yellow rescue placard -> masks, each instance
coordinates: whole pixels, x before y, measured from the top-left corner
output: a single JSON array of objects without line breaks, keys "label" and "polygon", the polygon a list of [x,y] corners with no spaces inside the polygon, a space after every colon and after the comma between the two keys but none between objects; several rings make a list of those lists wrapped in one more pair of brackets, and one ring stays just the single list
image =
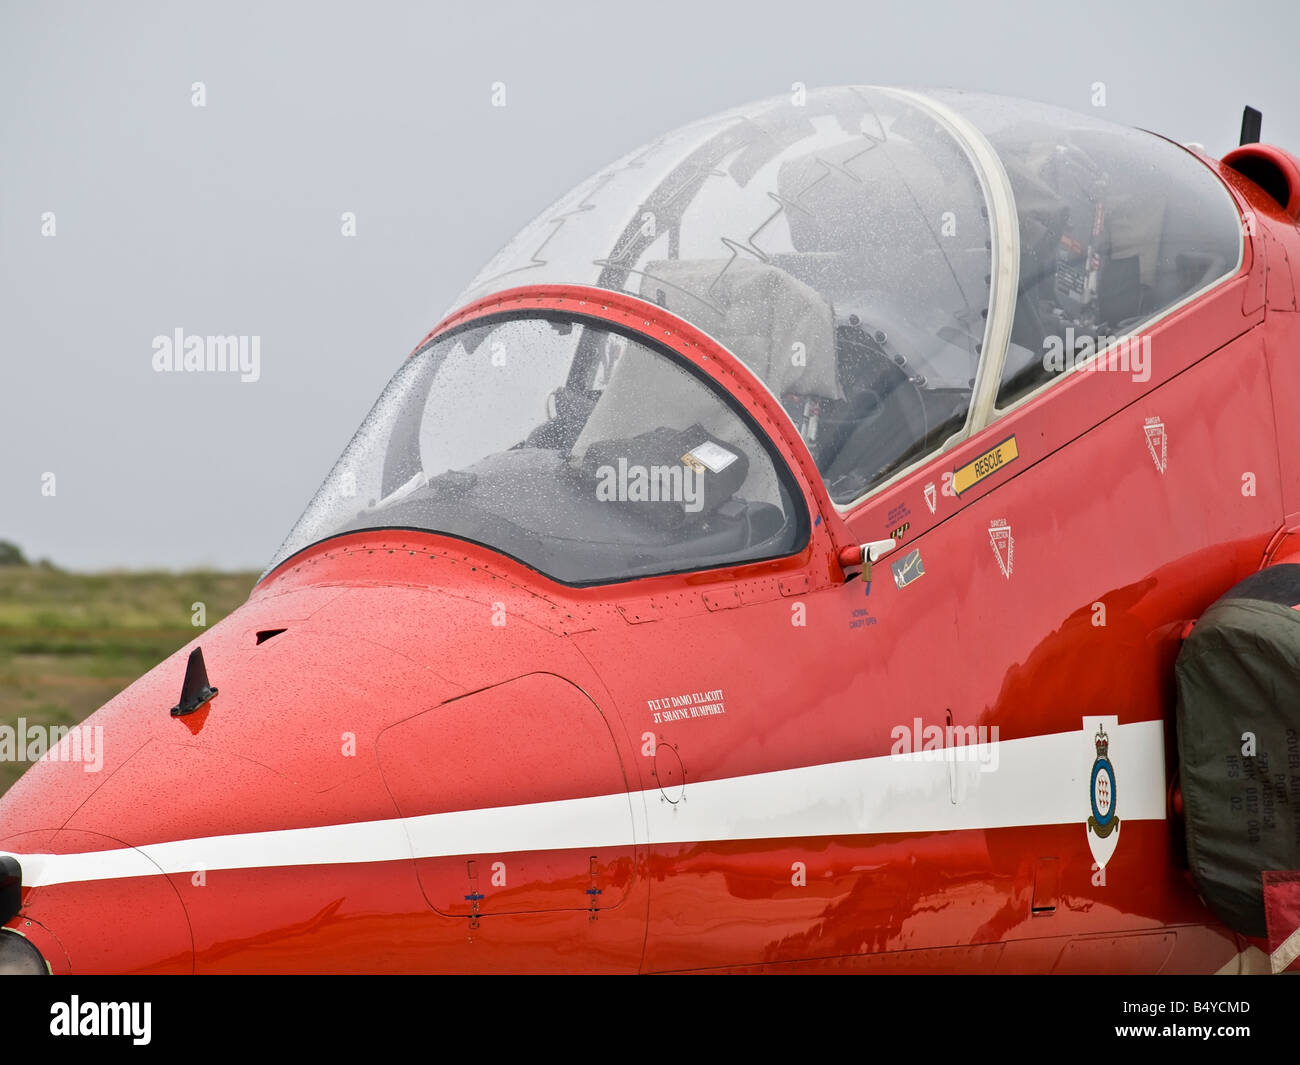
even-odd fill
[{"label": "yellow rescue placard", "polygon": [[1019,457],[1016,439],[1014,434],[984,453],[954,471],[953,480],[953,488],[958,496]]}]

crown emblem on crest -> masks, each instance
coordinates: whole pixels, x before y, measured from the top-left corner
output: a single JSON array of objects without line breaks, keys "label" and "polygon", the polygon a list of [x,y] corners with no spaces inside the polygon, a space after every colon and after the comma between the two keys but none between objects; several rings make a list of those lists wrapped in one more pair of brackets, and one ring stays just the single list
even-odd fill
[{"label": "crown emblem on crest", "polygon": [[1099,726],[1095,739],[1095,745],[1098,758],[1105,758],[1108,753],[1109,739],[1102,726]]}]

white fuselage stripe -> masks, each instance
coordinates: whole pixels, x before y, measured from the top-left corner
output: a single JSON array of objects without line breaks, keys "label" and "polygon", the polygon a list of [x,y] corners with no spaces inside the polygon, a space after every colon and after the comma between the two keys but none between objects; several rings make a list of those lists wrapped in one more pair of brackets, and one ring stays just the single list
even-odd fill
[{"label": "white fuselage stripe", "polygon": [[[1078,823],[1082,834],[1090,811],[1091,770],[1095,756],[1088,729],[936,751],[884,756],[686,784],[674,804],[657,790],[316,827],[177,840],[124,849],[65,854],[14,854],[22,868],[24,885],[33,886],[201,871],[385,862],[435,857],[660,844],[946,832]],[[1110,727],[1110,757],[1115,773],[1115,815],[1122,820],[1163,820],[1167,814],[1162,722],[1149,721]]]}]

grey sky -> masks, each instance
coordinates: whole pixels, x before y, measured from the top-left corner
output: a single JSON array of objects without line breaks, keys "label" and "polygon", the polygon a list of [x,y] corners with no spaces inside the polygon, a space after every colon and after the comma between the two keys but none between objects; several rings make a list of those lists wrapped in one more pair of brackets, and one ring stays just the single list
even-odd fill
[{"label": "grey sky", "polygon": [[[748,100],[789,91],[792,82],[954,86],[1034,98],[1090,113],[1093,82],[1106,84],[1104,118],[1203,143],[1216,155],[1234,145],[1243,103],[1263,109],[1264,139],[1300,153],[1300,78],[1294,56],[1300,12],[1291,0],[1268,3],[895,4],[791,2],[606,4],[560,3],[422,4],[77,4],[0,2],[0,536],[72,568],[214,565],[259,568],[268,560],[398,364],[486,260],[527,220],[588,174],[666,129]],[[180,327],[188,334],[260,335],[261,379],[152,371],[152,339]],[[340,236],[340,214],[356,212],[357,237]],[[58,236],[41,236],[42,212],[55,212]],[[491,106],[491,84],[506,83],[507,107]],[[206,108],[190,105],[193,82],[205,82]],[[57,495],[41,496],[42,473],[56,474]]]}]

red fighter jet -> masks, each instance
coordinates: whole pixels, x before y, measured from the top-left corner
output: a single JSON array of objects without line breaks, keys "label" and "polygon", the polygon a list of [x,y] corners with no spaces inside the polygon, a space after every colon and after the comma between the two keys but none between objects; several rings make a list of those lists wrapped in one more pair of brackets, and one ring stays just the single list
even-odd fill
[{"label": "red fighter jet", "polygon": [[241,608],[135,683],[62,740],[0,801],[0,969],[37,973],[798,970],[1178,972],[1286,968],[1300,921],[1300,610],[1300,161],[1259,141],[1257,112],[1226,157],[1052,107],[974,94],[850,87],[765,101],[678,129],[609,166],[544,212],[489,264],[396,374]]}]

